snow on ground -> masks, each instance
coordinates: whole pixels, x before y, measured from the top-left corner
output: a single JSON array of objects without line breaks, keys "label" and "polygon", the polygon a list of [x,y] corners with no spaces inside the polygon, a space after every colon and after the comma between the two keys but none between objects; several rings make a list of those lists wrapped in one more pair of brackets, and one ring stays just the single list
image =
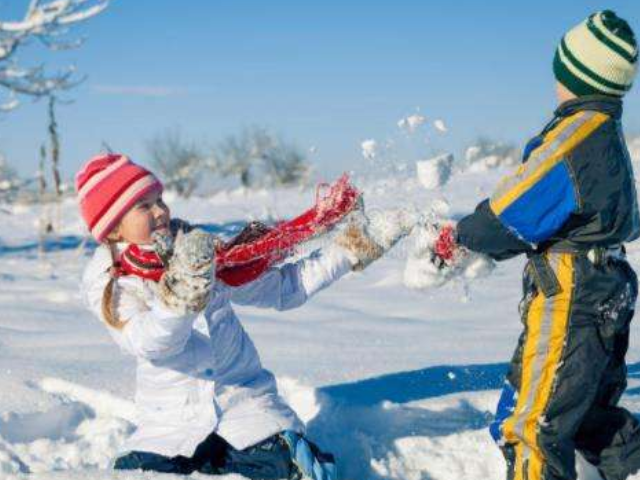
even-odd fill
[{"label": "snow on ground", "polygon": [[[522,259],[500,265],[489,277],[480,281],[450,282],[439,289],[411,290],[404,285],[403,274],[412,239],[400,243],[390,255],[363,272],[352,274],[299,309],[282,313],[239,307],[240,318],[255,341],[265,364],[276,373],[283,393],[307,424],[310,437],[338,457],[341,478],[348,480],[502,480],[504,464],[487,431],[506,365],[521,330],[517,310]],[[98,321],[83,308],[78,290],[79,277],[91,251],[91,244],[83,245],[83,229],[72,201],[66,202],[59,213],[63,227],[59,238],[50,240],[46,256],[38,255],[36,231],[38,212],[36,207],[14,206],[0,216],[0,458],[0,478],[49,480],[172,479],[177,477],[149,473],[117,474],[107,468],[133,427],[132,406],[135,360],[120,353]],[[313,202],[313,191],[284,190],[248,192],[240,190],[189,201],[168,198],[175,215],[205,224],[222,235],[233,235],[247,220],[288,218]],[[481,173],[457,173],[446,186],[434,191],[424,190],[416,178],[387,178],[366,184],[367,207],[373,209],[408,207],[421,211],[433,209],[457,219],[491,191],[502,169]],[[633,411],[640,412],[640,337],[634,328],[630,356],[630,388],[623,400]],[[630,259],[637,269],[640,265],[640,246],[630,245]],[[582,470],[581,479],[596,480],[592,470]]]}]

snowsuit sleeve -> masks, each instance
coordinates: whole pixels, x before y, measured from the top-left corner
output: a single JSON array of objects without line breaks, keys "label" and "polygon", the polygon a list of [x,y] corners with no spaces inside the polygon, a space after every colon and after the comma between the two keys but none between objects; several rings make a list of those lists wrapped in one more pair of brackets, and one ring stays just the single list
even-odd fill
[{"label": "snowsuit sleeve", "polygon": [[312,296],[349,272],[357,261],[351,254],[341,247],[331,244],[329,247],[315,251],[307,257],[295,262],[271,268],[256,280],[248,284],[231,289],[231,301],[240,305],[250,305],[262,308],[273,308],[280,311],[295,308],[303,304]]},{"label": "snowsuit sleeve", "polygon": [[107,327],[110,334],[123,351],[132,355],[149,360],[157,360],[175,355],[182,351],[191,335],[193,324],[198,314],[179,315],[168,309],[155,297],[148,303],[142,300],[136,291],[140,289],[140,279],[127,277],[118,279],[114,300],[115,311],[119,319],[127,323],[122,329],[116,329],[108,325],[102,313],[102,297],[110,277],[105,268],[101,271],[95,271],[95,265],[90,265],[83,279],[83,291],[86,302],[91,310]]},{"label": "snowsuit sleeve", "polygon": [[458,226],[458,241],[469,249],[484,253],[498,260],[509,258],[515,255],[533,251],[539,243],[548,240],[561,229],[571,216],[580,212],[580,196],[579,187],[570,160],[571,152],[603,124],[603,116],[584,112],[565,118],[546,134],[514,173],[502,179],[492,196],[480,204],[474,213],[462,219]]},{"label": "snowsuit sleeve", "polygon": [[457,239],[458,243],[473,251],[482,253],[491,257],[496,260],[504,260],[522,253],[532,251],[532,247],[527,243],[519,238],[506,227],[491,210],[488,198],[477,206],[475,212],[460,220],[457,226]]}]

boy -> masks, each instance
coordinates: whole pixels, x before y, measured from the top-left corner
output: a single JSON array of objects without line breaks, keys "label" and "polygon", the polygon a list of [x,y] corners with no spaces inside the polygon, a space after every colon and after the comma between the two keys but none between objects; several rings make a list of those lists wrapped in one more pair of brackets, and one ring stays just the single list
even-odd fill
[{"label": "boy", "polygon": [[[502,180],[492,197],[479,204],[475,212],[459,221],[456,235],[449,229],[441,229],[439,245],[455,243],[472,251],[482,252],[500,261],[524,253],[529,258],[524,275],[524,297],[520,308],[525,327],[510,367],[492,431],[507,459],[509,480],[575,480],[575,450],[596,466],[606,480],[623,480],[640,467],[640,424],[628,411],[616,406],[626,386],[625,357],[637,293],[637,277],[625,259],[624,243],[638,238],[640,225],[633,171],[621,129],[622,97],[630,89],[637,69],[638,49],[631,27],[610,10],[594,14],[563,37],[553,63],[560,105],[552,121],[525,148],[523,163],[514,174]],[[441,260],[449,260],[436,250]]]}]

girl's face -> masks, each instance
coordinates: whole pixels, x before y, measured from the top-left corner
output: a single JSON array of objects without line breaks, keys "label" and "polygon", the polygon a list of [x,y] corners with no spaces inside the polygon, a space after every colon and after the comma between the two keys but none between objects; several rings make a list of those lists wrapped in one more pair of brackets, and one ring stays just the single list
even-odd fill
[{"label": "girl's face", "polygon": [[125,215],[122,219],[119,224],[110,236],[114,240],[119,241],[123,241],[134,244],[143,245],[153,243],[152,234],[155,232],[162,232],[169,229],[170,213],[169,209],[162,199],[161,192],[151,192],[139,200]]}]

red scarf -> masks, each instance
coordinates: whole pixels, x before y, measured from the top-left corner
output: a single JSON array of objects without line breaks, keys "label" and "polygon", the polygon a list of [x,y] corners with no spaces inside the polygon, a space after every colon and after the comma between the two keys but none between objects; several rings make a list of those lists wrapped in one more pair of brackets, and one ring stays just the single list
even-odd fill
[{"label": "red scarf", "polygon": [[130,244],[120,256],[117,268],[117,274],[122,275],[132,275],[156,282],[160,280],[165,271],[165,267],[162,261],[156,252],[152,250],[145,250],[136,244]]},{"label": "red scarf", "polygon": [[[361,195],[359,191],[349,183],[349,177],[345,174],[331,186],[321,185],[318,190],[315,206],[290,221],[282,222],[270,228],[258,223],[249,224],[243,231],[230,242],[221,246],[216,253],[216,278],[231,286],[239,286],[255,280],[271,266],[283,260],[293,253],[296,246],[320,234],[327,232],[344,219],[346,215],[356,208]],[[164,266],[160,258],[155,252],[143,249],[136,245],[130,245],[121,255],[115,272],[120,275],[132,275],[158,282],[164,273]],[[320,187],[327,187],[327,193],[321,196]]]},{"label": "red scarf", "polygon": [[[119,276],[133,275],[145,279],[157,282],[161,279],[166,267],[161,258],[155,251],[142,248],[138,245],[131,244],[120,255],[115,274]],[[241,264],[233,265],[218,265],[216,272],[216,277],[228,285],[237,286],[247,283],[256,279],[272,264],[285,258],[282,254],[277,255],[273,255],[260,257]],[[244,228],[230,243],[222,245],[216,253],[216,260],[227,253],[233,248],[243,245],[249,245],[272,230],[256,221]]]}]

